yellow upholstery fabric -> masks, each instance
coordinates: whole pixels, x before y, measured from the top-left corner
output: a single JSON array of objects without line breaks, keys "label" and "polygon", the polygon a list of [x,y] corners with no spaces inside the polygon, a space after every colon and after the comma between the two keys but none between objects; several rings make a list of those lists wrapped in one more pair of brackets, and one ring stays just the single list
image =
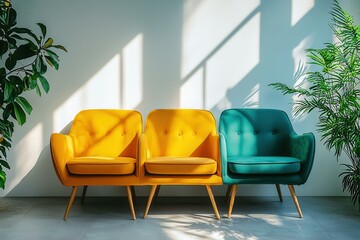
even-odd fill
[{"label": "yellow upholstery fabric", "polygon": [[176,175],[197,175],[212,174],[216,173],[217,166],[216,160],[208,158],[192,157],[156,157],[147,160],[145,164],[146,171],[152,174],[160,174],[167,175],[165,174]]},{"label": "yellow upholstery fabric", "polygon": [[149,113],[146,121],[145,130],[141,138],[140,177],[141,184],[145,185],[160,184],[158,183],[171,185],[178,184],[201,185],[213,185],[222,183],[221,176],[219,149],[219,137],[216,131],[216,123],[212,113],[206,110],[188,109],[158,109]]},{"label": "yellow upholstery fabric", "polygon": [[141,133],[141,117],[137,112],[122,110],[90,110],[86,111],[83,111],[77,115],[74,121],[69,135],[73,137],[74,150],[74,154],[76,157],[87,156],[106,156],[110,157],[125,156],[136,158],[137,150],[137,135]]},{"label": "yellow upholstery fabric", "polygon": [[[131,110],[93,109],[79,112],[74,120],[69,134],[52,133],[50,140],[50,144],[53,162],[55,170],[61,183],[67,186],[98,185],[139,185],[139,166],[138,161],[139,157],[138,150],[139,140],[142,130],[142,118],[139,112]],[[101,160],[105,160],[101,165]],[[97,166],[92,166],[96,162]],[[109,165],[112,160],[112,166]],[[130,161],[129,159],[136,159]]]},{"label": "yellow upholstery fabric", "polygon": [[111,158],[107,157],[79,157],[71,160],[67,162],[67,167],[70,173],[74,174],[93,175],[122,175],[131,174],[135,171],[136,159],[132,158],[124,157]]}]

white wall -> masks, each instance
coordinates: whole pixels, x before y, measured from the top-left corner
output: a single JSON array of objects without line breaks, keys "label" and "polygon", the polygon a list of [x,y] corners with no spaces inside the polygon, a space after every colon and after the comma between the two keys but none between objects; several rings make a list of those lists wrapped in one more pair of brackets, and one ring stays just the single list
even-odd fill
[{"label": "white wall", "polygon": [[[278,81],[293,84],[292,76],[299,61],[305,60],[304,48],[321,47],[323,42],[330,42],[333,38],[329,27],[331,0],[276,0],[270,1],[262,0],[141,0],[61,0],[12,0],[18,14],[18,23],[36,30],[36,22],[43,22],[56,42],[68,48],[68,54],[61,53],[60,71],[51,71],[46,75],[51,82],[51,92],[41,98],[32,93],[28,95],[35,109],[25,126],[16,128],[14,143],[9,159],[12,169],[8,173],[8,179],[5,191],[0,191],[0,196],[68,196],[70,189],[62,186],[56,177],[51,161],[49,149],[49,138],[51,133],[63,130],[79,110],[86,108],[127,108],[140,110],[144,117],[154,108],[175,108],[184,107],[205,108],[211,110],[217,119],[222,110],[231,107],[255,107],[284,109],[291,117],[291,97],[282,95],[266,85]],[[342,171],[338,164],[347,160],[342,158],[338,163],[332,153],[325,149],[316,133],[317,145],[314,167],[307,184],[296,188],[299,196],[313,196],[343,195],[338,174]],[[300,119],[291,118],[295,129],[298,133],[315,132],[316,112]],[[159,195],[206,195],[205,189],[194,187],[164,187]],[[238,195],[276,195],[275,186],[240,186]],[[125,194],[123,190],[113,187],[92,187],[87,194],[93,196],[108,196]],[[357,0],[352,0],[344,6],[359,16],[360,5]],[[213,187],[216,195],[224,195],[226,186]],[[138,195],[147,195],[150,189],[138,187]],[[284,188],[285,196],[289,192]]]}]

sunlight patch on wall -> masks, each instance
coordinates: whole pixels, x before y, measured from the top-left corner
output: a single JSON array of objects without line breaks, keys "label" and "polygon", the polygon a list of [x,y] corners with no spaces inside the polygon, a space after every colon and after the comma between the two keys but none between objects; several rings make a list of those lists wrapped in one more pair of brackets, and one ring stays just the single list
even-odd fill
[{"label": "sunlight patch on wall", "polygon": [[246,25],[242,28],[209,60],[206,66],[207,72],[205,73],[207,78],[206,79],[205,89],[206,99],[205,108],[210,109],[213,107],[226,96],[228,89],[233,87],[239,83],[260,61],[260,13],[257,13],[253,18],[248,21]]},{"label": "sunlight patch on wall", "polygon": [[31,170],[35,165],[43,148],[43,127],[42,123],[38,123],[35,127],[30,130],[21,140],[16,143],[14,141],[14,147],[12,151],[14,154],[11,169],[9,173],[4,192],[3,190],[1,195],[6,196],[13,188],[17,186],[20,182]]},{"label": "sunlight patch on wall", "polygon": [[[298,45],[294,47],[292,51],[292,55],[294,62],[294,77],[295,77],[300,73],[299,70],[301,70],[301,67],[306,65],[307,60],[308,62],[308,58],[306,55],[306,49],[310,47],[312,38],[313,37],[309,36],[300,41]],[[301,77],[295,82],[294,86],[298,86],[302,81],[303,77]]]},{"label": "sunlight patch on wall", "polygon": [[213,51],[216,46],[222,41],[260,4],[260,0],[249,1],[247,0],[227,0],[225,5],[223,1],[211,1],[199,0],[197,1],[187,0],[184,5],[184,18],[182,54],[181,77],[183,79]]},{"label": "sunlight patch on wall", "polygon": [[260,85],[258,82],[251,90],[251,91],[246,98],[244,102],[243,107],[252,108],[257,108],[259,107],[260,91]]},{"label": "sunlight patch on wall", "polygon": [[204,95],[203,82],[204,70],[205,69],[201,68],[195,73],[181,86],[180,91],[180,108],[203,108],[204,106],[204,101],[203,103]]},{"label": "sunlight patch on wall", "polygon": [[123,71],[122,102],[122,107],[126,109],[134,109],[137,105],[141,103],[142,99],[143,92],[143,71],[143,34],[138,34],[123,50],[123,66]]},{"label": "sunlight patch on wall", "polygon": [[291,7],[291,24],[292,28],[294,26],[315,6],[315,0],[292,0]]},{"label": "sunlight patch on wall", "polygon": [[[309,60],[306,55],[306,49],[310,47],[312,38],[313,37],[309,36],[300,41],[300,42],[297,46],[293,48],[292,53],[292,55],[294,63],[294,78],[289,81],[292,81],[296,79],[295,84],[294,82],[293,87],[296,87],[302,84],[301,86],[306,88],[309,85],[305,81],[303,85],[304,77],[301,73],[305,71],[306,66],[306,62]],[[297,101],[302,99],[303,97],[298,96],[293,94],[292,99],[293,105],[292,112],[292,116],[294,119],[294,103]],[[306,117],[306,115],[296,117],[296,121],[299,122],[303,121]]]},{"label": "sunlight patch on wall", "polygon": [[53,112],[53,132],[60,132],[69,122],[73,120],[76,114],[83,109],[98,108],[120,108],[120,55],[118,54],[112,58],[90,79],[60,106]]}]

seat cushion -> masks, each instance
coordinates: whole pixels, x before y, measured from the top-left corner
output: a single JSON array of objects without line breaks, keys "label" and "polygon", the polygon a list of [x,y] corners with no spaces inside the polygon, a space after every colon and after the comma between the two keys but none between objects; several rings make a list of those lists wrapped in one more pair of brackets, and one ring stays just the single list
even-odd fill
[{"label": "seat cushion", "polygon": [[228,159],[229,165],[229,171],[236,174],[284,174],[297,173],[300,171],[300,167],[301,163],[300,159],[290,157],[276,156],[243,156],[239,157],[232,157]]},{"label": "seat cushion", "polygon": [[155,157],[147,160],[145,164],[146,171],[151,174],[172,175],[210,175],[215,173],[217,169],[217,162],[213,159],[209,158],[193,157]]},{"label": "seat cushion", "polygon": [[74,174],[85,175],[125,175],[134,173],[135,167],[136,159],[127,157],[118,157],[114,158],[104,157],[78,157],[67,162],[67,167],[70,173]]}]

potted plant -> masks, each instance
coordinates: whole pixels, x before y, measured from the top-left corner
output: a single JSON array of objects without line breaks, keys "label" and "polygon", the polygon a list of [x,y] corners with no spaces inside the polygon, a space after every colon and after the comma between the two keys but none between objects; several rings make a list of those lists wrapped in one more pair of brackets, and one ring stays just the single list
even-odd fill
[{"label": "potted plant", "polygon": [[48,92],[50,87],[48,81],[44,76],[49,67],[53,67],[57,70],[59,67],[59,57],[54,50],[58,49],[66,51],[64,47],[60,45],[54,45],[53,39],[46,36],[47,29],[45,25],[41,23],[36,24],[40,27],[41,34],[37,35],[29,29],[16,26],[17,13],[11,4],[10,0],[0,0],[0,103],[0,187],[4,189],[6,180],[6,175],[5,168],[10,169],[10,166],[7,160],[7,153],[11,147],[11,141],[14,130],[14,119],[18,124],[23,125],[26,121],[26,115],[31,113],[32,107],[26,98],[22,96],[24,92],[35,90],[38,95],[41,96],[42,88],[44,92]]},{"label": "potted plant", "polygon": [[354,205],[359,204],[360,210],[360,160],[360,88],[359,84],[360,72],[360,26],[354,25],[353,18],[340,7],[339,3],[335,0],[332,9],[330,13],[332,21],[331,29],[338,40],[334,43],[328,43],[324,44],[324,48],[318,49],[307,49],[307,56],[311,59],[307,64],[312,67],[312,71],[307,71],[306,67],[300,66],[294,78],[297,80],[302,76],[301,83],[293,87],[282,83],[272,83],[271,86],[285,94],[295,94],[297,98],[294,101],[294,106],[293,111],[295,116],[306,114],[316,109],[319,114],[317,129],[321,136],[321,139],[325,144],[328,149],[334,149],[337,158],[344,152],[350,160],[350,164],[342,164],[345,168],[341,174],[342,178],[343,191],[349,191]]}]

